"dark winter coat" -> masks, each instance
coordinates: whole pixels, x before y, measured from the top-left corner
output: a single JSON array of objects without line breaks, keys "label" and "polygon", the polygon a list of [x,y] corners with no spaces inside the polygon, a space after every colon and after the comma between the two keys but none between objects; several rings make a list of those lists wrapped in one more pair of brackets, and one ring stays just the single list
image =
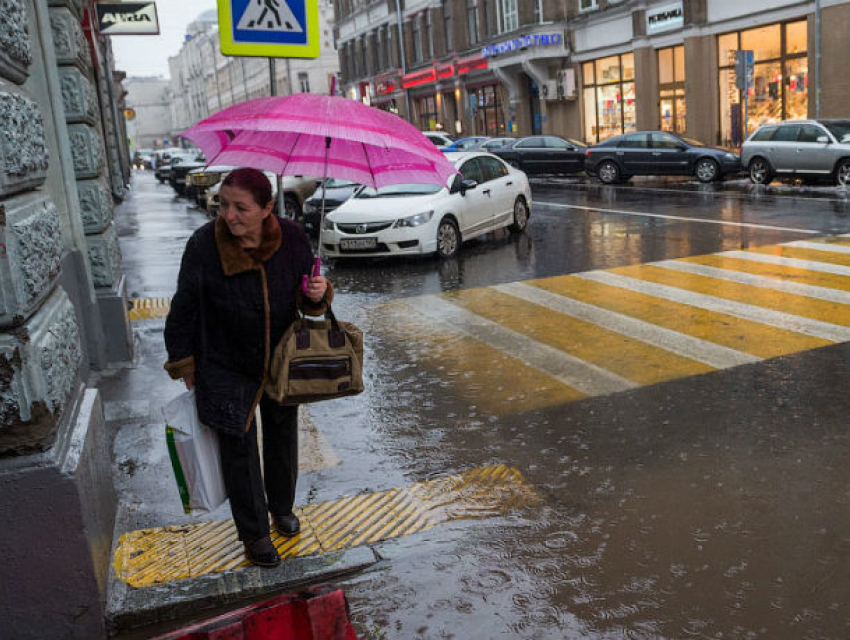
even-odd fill
[{"label": "dark winter coat", "polygon": [[244,250],[221,217],[199,228],[187,242],[180,269],[177,291],[172,300],[164,331],[168,360],[164,366],[174,380],[193,373],[200,421],[210,427],[232,434],[243,434],[250,426],[255,408],[261,397],[271,355],[288,325],[295,319],[298,306],[309,315],[321,314],[334,295],[330,283],[324,300],[317,305],[301,295],[302,275],[311,273],[313,256],[309,242],[301,227],[293,222],[270,215],[264,221],[260,247],[249,251]]}]

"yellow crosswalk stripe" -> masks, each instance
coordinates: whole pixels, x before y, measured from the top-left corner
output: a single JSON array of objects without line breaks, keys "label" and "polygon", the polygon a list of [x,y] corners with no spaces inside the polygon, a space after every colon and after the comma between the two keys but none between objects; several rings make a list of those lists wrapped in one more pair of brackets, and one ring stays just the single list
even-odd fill
[{"label": "yellow crosswalk stripe", "polygon": [[711,255],[695,256],[680,259],[681,261],[758,275],[810,285],[846,291],[850,291],[850,277],[841,275],[811,271],[795,267],[768,264],[719,255]]},{"label": "yellow crosswalk stripe", "polygon": [[[420,532],[451,521],[488,517],[539,503],[539,499],[517,469],[502,464],[477,468],[461,473],[416,483],[408,487],[340,498],[331,502],[306,506],[295,510],[301,521],[301,533],[292,537],[283,537],[273,531],[272,541],[282,559],[311,556]],[[118,578],[136,589],[229,570],[249,565],[231,519],[180,526],[170,526],[139,530],[123,534],[119,539],[113,559],[113,565]]]},{"label": "yellow crosswalk stripe", "polygon": [[383,329],[399,343],[406,345],[407,357],[416,363],[430,364],[432,370],[444,380],[451,382],[462,390],[465,400],[485,411],[498,415],[514,412],[518,404],[527,410],[557,405],[584,398],[586,394],[480,341],[440,325],[418,314],[413,308],[401,301],[382,304],[380,315],[391,319]]},{"label": "yellow crosswalk stripe", "polygon": [[749,252],[788,258],[792,258],[845,266],[850,266],[850,254],[779,245],[756,247],[748,249]]},{"label": "yellow crosswalk stripe", "polygon": [[723,298],[840,325],[850,326],[850,306],[836,302],[814,299],[810,297],[742,284],[696,274],[674,271],[651,265],[637,265],[608,270],[609,272]]},{"label": "yellow crosswalk stripe", "polygon": [[546,308],[488,288],[467,290],[446,294],[449,299],[475,313],[546,344],[569,353],[587,362],[593,363],[641,384],[651,384],[680,377],[713,371],[712,367],[584,321],[569,317]]},{"label": "yellow crosswalk stripe", "polygon": [[653,296],[571,276],[562,276],[540,280],[533,280],[526,283],[549,291],[644,320],[676,331],[764,358],[769,358],[827,345],[829,341],[766,325],[689,305],[662,299]]}]

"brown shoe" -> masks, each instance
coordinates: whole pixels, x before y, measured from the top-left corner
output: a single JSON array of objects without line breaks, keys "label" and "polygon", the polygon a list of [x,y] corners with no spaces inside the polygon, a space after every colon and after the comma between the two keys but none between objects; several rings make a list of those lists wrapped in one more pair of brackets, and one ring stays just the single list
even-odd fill
[{"label": "brown shoe", "polygon": [[300,521],[294,513],[291,512],[285,515],[272,514],[275,525],[279,533],[284,536],[293,536],[300,532]]},{"label": "brown shoe", "polygon": [[277,551],[271,541],[270,537],[267,536],[254,541],[244,543],[246,555],[252,564],[263,567],[274,567],[280,564],[280,558]]}]

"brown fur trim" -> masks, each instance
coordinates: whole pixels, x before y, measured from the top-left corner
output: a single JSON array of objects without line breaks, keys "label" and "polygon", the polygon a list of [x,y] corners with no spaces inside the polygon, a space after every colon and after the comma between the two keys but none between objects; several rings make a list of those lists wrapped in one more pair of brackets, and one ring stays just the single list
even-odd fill
[{"label": "brown fur trim", "polygon": [[229,276],[246,271],[258,269],[260,265],[271,257],[280,248],[282,235],[280,225],[273,214],[264,219],[262,229],[262,236],[260,245],[249,253],[240,244],[237,238],[233,236],[223,218],[217,217],[215,224],[215,237],[217,247],[225,275]]},{"label": "brown fur trim", "polygon": [[195,363],[194,356],[190,356],[180,360],[165,363],[164,367],[171,379],[176,380],[182,379],[188,375],[193,375],[195,370]]}]

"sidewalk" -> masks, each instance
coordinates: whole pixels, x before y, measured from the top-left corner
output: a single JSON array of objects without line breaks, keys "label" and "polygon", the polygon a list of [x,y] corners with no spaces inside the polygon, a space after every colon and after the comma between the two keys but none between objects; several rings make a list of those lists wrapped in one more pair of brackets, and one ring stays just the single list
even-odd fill
[{"label": "sidewalk", "polygon": [[[136,588],[127,583],[116,554],[122,535],[139,530],[196,525],[201,522],[230,521],[229,504],[199,519],[183,513],[166,446],[161,407],[184,389],[168,377],[162,367],[167,357],[162,338],[163,316],[132,322],[136,345],[134,362],[92,374],[89,385],[100,390],[107,426],[113,440],[113,480],[119,501],[112,544],[112,563],[108,577],[107,624],[110,634],[122,634],[151,624],[204,619],[223,606],[240,604],[264,595],[294,590],[306,584],[329,581],[376,563],[378,555],[368,546],[286,559],[278,568],[269,570],[247,565],[170,582],[165,571],[148,586]],[[136,172],[133,190],[115,213],[130,295],[137,298],[170,297],[176,278],[183,246],[190,233],[205,222],[203,214],[186,209],[184,201],[175,202],[167,189],[158,186],[146,172]],[[300,435],[300,473],[332,467],[339,462],[324,441],[308,413],[302,408]],[[174,562],[173,555],[162,554],[161,563]],[[239,566],[245,558],[237,558]]]}]

